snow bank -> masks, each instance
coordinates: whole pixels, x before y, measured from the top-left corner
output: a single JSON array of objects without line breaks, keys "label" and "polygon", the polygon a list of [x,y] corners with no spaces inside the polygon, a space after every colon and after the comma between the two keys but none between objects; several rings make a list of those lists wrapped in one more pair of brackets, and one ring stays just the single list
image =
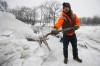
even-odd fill
[{"label": "snow bank", "polygon": [[37,42],[30,42],[25,39],[25,37],[29,37],[31,38],[38,39],[41,34],[35,34],[31,28],[31,26],[20,21],[16,19],[14,15],[6,12],[1,12],[0,10],[0,66],[26,66],[30,64],[32,64],[29,66],[34,66],[32,65],[38,66],[36,65],[40,66],[42,62],[41,56],[45,55],[44,54],[43,50],[40,54],[40,50],[42,50]]},{"label": "snow bank", "polygon": [[33,30],[32,30],[30,25],[25,24],[25,23],[20,21],[15,18],[15,16],[9,13],[5,12],[0,12],[0,35],[11,34],[12,33],[17,36],[14,37],[20,37],[21,38],[26,36],[30,36],[28,35],[32,36],[33,34]]}]

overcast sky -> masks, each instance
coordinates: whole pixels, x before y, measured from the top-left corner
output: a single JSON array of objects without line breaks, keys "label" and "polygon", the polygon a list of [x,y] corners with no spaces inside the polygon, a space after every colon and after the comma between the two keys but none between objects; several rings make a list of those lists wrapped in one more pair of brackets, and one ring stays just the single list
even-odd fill
[{"label": "overcast sky", "polygon": [[[77,13],[79,17],[92,17],[96,15],[100,16],[100,0],[55,0],[62,3],[65,2],[70,2],[72,7],[72,10],[76,13]],[[43,1],[47,1],[45,0],[5,0],[7,1],[10,8],[13,8],[17,6],[23,6],[34,7],[40,5]]]}]

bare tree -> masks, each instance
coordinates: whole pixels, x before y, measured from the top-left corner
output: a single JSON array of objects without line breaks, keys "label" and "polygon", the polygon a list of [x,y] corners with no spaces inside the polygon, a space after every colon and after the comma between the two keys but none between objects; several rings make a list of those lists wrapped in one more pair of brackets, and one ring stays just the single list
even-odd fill
[{"label": "bare tree", "polygon": [[0,0],[0,10],[5,11],[7,10],[8,6],[7,2],[3,0]]},{"label": "bare tree", "polygon": [[60,4],[55,1],[48,1],[47,4],[49,4],[49,9],[51,18],[53,19],[55,25],[55,21],[57,16],[56,17],[57,13],[56,15],[58,9],[59,11],[60,8]]},{"label": "bare tree", "polygon": [[55,1],[47,1],[43,2],[44,3],[40,6],[41,12],[41,16],[42,14],[41,19],[42,20],[44,21],[42,22],[48,23],[46,22],[50,23],[50,20],[53,20],[54,24],[55,23],[57,12],[57,11],[60,7],[60,4]]},{"label": "bare tree", "polygon": [[22,8],[16,7],[18,8],[12,9],[9,11],[14,14],[16,17],[18,19],[22,21],[27,23],[34,24],[37,20],[37,16],[38,16],[37,12],[35,8],[33,9],[25,7],[20,7]]},{"label": "bare tree", "polygon": [[32,18],[34,23],[35,22],[37,21],[38,14],[36,10],[36,9],[35,7],[32,11],[31,17],[32,16],[34,17]]}]

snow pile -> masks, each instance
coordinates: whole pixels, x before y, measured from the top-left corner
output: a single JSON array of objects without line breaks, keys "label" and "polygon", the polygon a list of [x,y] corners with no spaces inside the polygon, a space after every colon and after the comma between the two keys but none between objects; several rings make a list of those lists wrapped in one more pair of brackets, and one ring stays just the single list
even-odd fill
[{"label": "snow pile", "polygon": [[11,34],[11,33],[15,35],[16,35],[16,37],[24,38],[26,36],[32,36],[33,34],[33,29],[32,31],[31,26],[24,23],[16,19],[15,16],[9,13],[5,12],[0,12],[0,35]]},{"label": "snow pile", "polygon": [[31,28],[31,26],[24,23],[16,19],[15,16],[9,13],[5,12],[0,12],[0,66],[28,66],[28,65],[32,66],[36,65],[34,66],[41,66],[41,64],[43,60],[42,61],[42,56],[45,56],[45,54],[42,48],[40,48],[39,44],[36,42],[32,42],[28,41],[24,38],[29,37],[36,39],[37,39],[42,35],[40,34],[35,34]]},{"label": "snow pile", "polygon": [[38,66],[41,65],[42,61],[41,57],[37,55],[37,53],[42,56],[41,53],[43,52],[39,53],[39,50],[43,50],[38,48],[40,48],[38,43],[36,42],[27,42],[27,41],[23,39],[17,40],[19,39],[15,40],[14,39],[12,40],[4,39],[0,39],[0,62],[1,66],[24,66],[31,65],[29,66],[38,65]]}]

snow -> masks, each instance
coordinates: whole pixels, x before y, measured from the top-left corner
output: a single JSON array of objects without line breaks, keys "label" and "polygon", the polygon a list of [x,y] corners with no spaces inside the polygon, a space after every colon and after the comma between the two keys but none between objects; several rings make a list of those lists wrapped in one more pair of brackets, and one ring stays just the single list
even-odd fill
[{"label": "snow", "polygon": [[27,42],[26,37],[30,37],[35,39],[39,39],[39,36],[40,38],[42,34],[43,35],[51,31],[50,25],[48,28],[47,26],[42,28],[41,27],[39,28],[42,33],[36,34],[35,34],[33,30],[35,28],[30,25],[24,23],[16,19],[15,16],[9,13],[5,12],[0,12],[0,66],[33,66],[100,66],[100,62],[99,64],[100,58],[100,35],[99,37],[100,31],[100,26],[80,26],[82,27],[78,30],[76,32],[78,39],[78,47],[79,57],[82,58],[83,62],[81,63],[79,63],[73,60],[72,55],[72,49],[71,44],[69,44],[68,51],[69,56],[68,60],[68,64],[64,64],[63,61],[63,45],[60,41],[60,38],[58,38],[54,36],[48,36],[49,39],[47,41],[51,50],[50,52],[46,46],[43,43],[41,48],[38,43],[39,42],[32,41],[28,41]]}]

